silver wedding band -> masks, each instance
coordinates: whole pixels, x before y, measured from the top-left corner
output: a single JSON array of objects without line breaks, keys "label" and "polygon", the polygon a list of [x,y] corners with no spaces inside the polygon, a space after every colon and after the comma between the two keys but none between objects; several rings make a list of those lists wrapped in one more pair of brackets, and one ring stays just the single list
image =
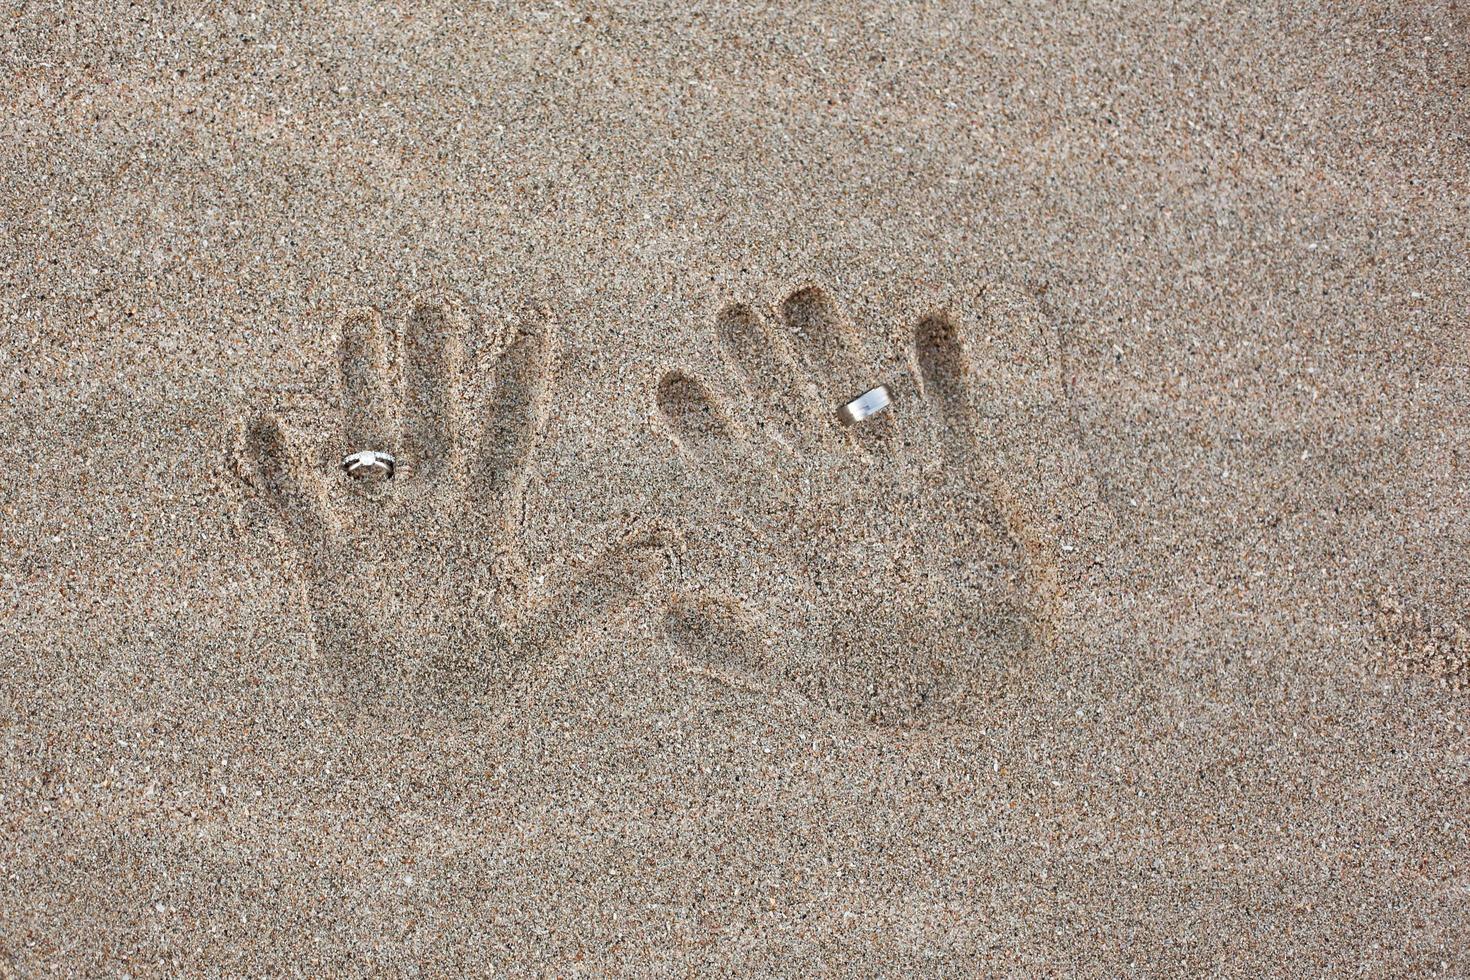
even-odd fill
[{"label": "silver wedding band", "polygon": [[845,425],[849,426],[864,422],[888,408],[892,403],[889,391],[885,385],[879,385],[863,393],[842,406],[838,412],[839,419]]},{"label": "silver wedding band", "polygon": [[366,450],[346,455],[342,461],[342,467],[350,478],[374,482],[380,482],[392,478],[396,465],[396,460],[392,455],[385,452]]}]

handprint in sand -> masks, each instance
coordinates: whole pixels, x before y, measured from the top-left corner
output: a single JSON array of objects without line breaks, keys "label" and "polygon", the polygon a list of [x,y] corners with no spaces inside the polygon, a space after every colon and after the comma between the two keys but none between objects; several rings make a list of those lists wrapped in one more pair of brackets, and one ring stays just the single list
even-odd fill
[{"label": "handprint in sand", "polygon": [[[999,285],[969,294],[930,293],[899,312],[906,347],[894,377],[881,377],[868,342],[827,291],[809,284],[768,305],[729,303],[713,317],[720,365],[706,377],[671,369],[656,384],[655,409],[688,469],[687,524],[705,533],[690,540],[690,577],[671,604],[666,626],[683,665],[730,684],[777,694],[790,692],[860,720],[881,724],[975,723],[1053,641],[1077,534],[1103,516],[1063,403],[1055,336],[1033,303]],[[893,407],[856,426],[841,425],[838,408],[883,381],[891,389]]]},{"label": "handprint in sand", "polygon": [[[666,563],[667,534],[634,528],[581,567],[529,568],[519,542],[522,489],[544,424],[554,361],[553,333],[545,310],[528,310],[498,327],[478,368],[466,364],[464,315],[453,302],[435,298],[415,301],[403,316],[387,320],[371,309],[353,310],[340,321],[340,416],[293,424],[276,412],[264,412],[242,425],[236,467],[299,552],[316,647],[349,703],[363,709],[402,712],[498,708],[558,658],[560,649],[581,629],[605,622],[648,589]],[[395,473],[382,483],[353,480],[342,468],[343,455],[366,450],[387,453],[397,461]]]}]

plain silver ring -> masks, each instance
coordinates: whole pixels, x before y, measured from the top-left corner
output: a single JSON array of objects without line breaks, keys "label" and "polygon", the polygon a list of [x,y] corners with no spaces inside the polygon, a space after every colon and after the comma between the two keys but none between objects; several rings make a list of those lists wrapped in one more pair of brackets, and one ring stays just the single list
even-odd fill
[{"label": "plain silver ring", "polygon": [[396,467],[396,460],[390,453],[370,450],[364,450],[345,456],[342,461],[342,467],[349,477],[354,479],[381,482],[392,478]]},{"label": "plain silver ring", "polygon": [[879,385],[854,398],[839,409],[838,414],[840,421],[845,425],[851,426],[865,421],[890,407],[892,403],[889,391],[885,385]]}]

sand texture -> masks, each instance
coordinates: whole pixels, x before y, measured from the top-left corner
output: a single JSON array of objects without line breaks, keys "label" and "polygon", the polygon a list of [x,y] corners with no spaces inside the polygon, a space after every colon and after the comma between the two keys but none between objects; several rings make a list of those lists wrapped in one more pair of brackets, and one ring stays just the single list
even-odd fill
[{"label": "sand texture", "polygon": [[[1463,3],[914,3],[138,5],[20,4],[1,15],[0,319],[0,976],[1470,976],[1470,12]],[[392,451],[399,469],[386,483],[351,481],[339,461],[360,448]],[[882,382],[894,406],[870,422],[843,428],[835,408]]]}]

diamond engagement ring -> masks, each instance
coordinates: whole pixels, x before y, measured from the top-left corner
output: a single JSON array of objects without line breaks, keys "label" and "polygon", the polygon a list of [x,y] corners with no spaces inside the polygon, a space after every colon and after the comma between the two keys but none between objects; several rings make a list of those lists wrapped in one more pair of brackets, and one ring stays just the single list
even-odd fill
[{"label": "diamond engagement ring", "polygon": [[350,478],[378,482],[392,478],[396,464],[395,458],[390,453],[368,450],[346,455],[342,461],[342,467]]},{"label": "diamond engagement ring", "polygon": [[855,397],[838,410],[838,416],[842,424],[849,426],[864,422],[888,408],[891,404],[891,397],[887,385],[879,385]]}]

